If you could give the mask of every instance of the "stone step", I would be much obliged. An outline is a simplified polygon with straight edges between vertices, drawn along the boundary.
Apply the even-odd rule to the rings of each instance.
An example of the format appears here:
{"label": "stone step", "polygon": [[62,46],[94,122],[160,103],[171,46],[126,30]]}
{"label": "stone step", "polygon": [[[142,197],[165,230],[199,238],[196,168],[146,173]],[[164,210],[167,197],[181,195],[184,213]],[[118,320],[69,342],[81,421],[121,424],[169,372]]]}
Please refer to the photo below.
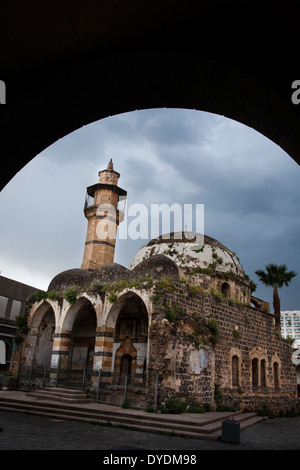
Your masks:
{"label": "stone step", "polygon": [[64,394],[68,394],[72,393],[74,395],[80,395],[85,394],[85,392],[81,390],[77,389],[64,388],[60,387],[45,387],[43,390],[47,391],[56,392]]}
{"label": "stone step", "polygon": [[[237,412],[209,413],[192,415],[186,414],[182,415],[158,414],[147,413],[143,412],[142,414],[137,411],[139,410],[123,409],[113,406],[91,404],[91,407],[84,407],[84,413],[91,414],[105,415],[111,418],[128,417],[132,418],[133,416],[137,419],[142,419],[145,421],[152,421],[159,422],[159,424],[163,426],[163,424],[172,421],[173,425],[180,424],[199,427],[200,426],[208,432],[213,432],[215,424],[226,418],[227,418],[241,414]],[[29,403],[28,399],[26,403],[43,407],[49,407],[54,405],[56,410],[59,409],[65,410],[67,409],[75,413],[78,411],[81,412],[82,408],[78,409],[76,405],[73,407],[71,403],[66,409],[65,405],[54,400],[50,405],[48,401],[43,402],[39,400],[36,402],[34,400]],[[17,404],[17,401],[12,399],[7,398],[7,401],[12,401]],[[24,403],[24,400],[19,400],[19,402]],[[35,400],[35,395],[31,396]],[[251,416],[256,415],[252,413]],[[26,392],[26,398],[28,395]]]}
{"label": "stone step", "polygon": [[[247,421],[256,417],[257,419],[257,414],[255,413],[236,413],[232,414],[235,420],[240,422],[240,429],[244,428],[243,423]],[[221,420],[214,420],[216,421],[211,421],[211,422],[202,426],[202,429],[204,432],[211,433],[221,430],[222,424],[223,423],[219,421]]]}
{"label": "stone step", "polygon": [[41,390],[36,390],[32,392],[26,392],[26,396],[38,399],[55,400],[66,403],[90,403],[91,399],[86,396],[85,392],[79,390],[75,390],[67,389],[46,387],[45,389]]}
{"label": "stone step", "polygon": [[232,416],[240,422],[240,429],[242,430],[262,420],[262,417],[257,417],[255,413],[216,413],[194,414],[190,417],[188,414],[180,415],[173,415],[151,414],[132,409],[128,410],[121,409],[111,406],[92,403],[83,404],[65,403],[48,399],[35,398],[26,394],[16,396],[17,391],[11,396],[8,391],[3,395],[0,391],[0,409],[24,412],[51,417],[57,419],[73,420],[115,426],[121,426],[142,431],[163,434],[170,434],[177,436],[196,439],[219,440],[221,436],[222,421],[226,418]]}
{"label": "stone step", "polygon": [[194,429],[190,430],[184,428],[184,426],[176,428],[170,422],[168,426],[163,426],[159,423],[155,422],[156,423],[143,422],[143,420],[127,420],[121,417],[113,419],[110,415],[101,417],[99,416],[88,416],[84,414],[81,416],[77,413],[68,414],[64,410],[61,414],[52,409],[47,408],[39,409],[35,407],[30,407],[23,404],[16,407],[6,406],[0,403],[0,409],[4,410],[17,411],[42,416],[47,416],[53,419],[70,420],[120,427],[125,427],[132,430],[136,430],[142,432],[149,432],[157,434],[170,435],[194,439],[219,440],[219,433],[203,434]]}

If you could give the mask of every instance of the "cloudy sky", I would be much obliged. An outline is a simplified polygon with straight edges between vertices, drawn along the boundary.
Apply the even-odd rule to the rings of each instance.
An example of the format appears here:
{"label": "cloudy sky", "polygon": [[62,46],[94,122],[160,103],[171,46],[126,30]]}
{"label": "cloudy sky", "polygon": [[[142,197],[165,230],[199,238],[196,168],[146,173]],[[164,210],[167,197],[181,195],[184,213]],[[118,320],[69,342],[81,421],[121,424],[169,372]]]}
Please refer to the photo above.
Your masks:
{"label": "cloudy sky", "polygon": [[[128,192],[127,210],[134,204],[144,204],[150,212],[150,204],[204,204],[205,233],[221,242],[237,254],[245,271],[258,285],[256,296],[272,303],[272,289],[263,287],[253,272],[269,263],[287,264],[288,269],[299,273],[289,287],[283,287],[280,292],[282,310],[300,309],[300,249],[299,244],[300,222],[300,168],[282,149],[254,130],[224,117],[198,111],[159,109],[132,112],[105,119],[86,126],[58,141],[33,159],[2,191],[0,197],[1,222],[0,243],[0,269],[2,275],[46,290],[53,276],[64,270],[81,266],[87,223],[83,213],[86,187],[98,182],[98,171],[106,168],[109,158],[113,159],[115,170],[122,174],[118,184]],[[138,248],[146,243],[145,239],[118,239],[114,261],[127,267]]]}

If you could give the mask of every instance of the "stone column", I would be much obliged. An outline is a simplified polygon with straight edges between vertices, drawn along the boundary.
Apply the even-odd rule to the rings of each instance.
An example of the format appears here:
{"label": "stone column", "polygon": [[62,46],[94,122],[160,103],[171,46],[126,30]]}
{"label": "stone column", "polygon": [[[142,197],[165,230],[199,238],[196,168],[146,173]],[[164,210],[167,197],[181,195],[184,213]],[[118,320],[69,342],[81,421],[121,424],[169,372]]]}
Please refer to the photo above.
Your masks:
{"label": "stone column", "polygon": [[71,342],[71,338],[72,332],[69,330],[62,330],[61,328],[57,328],[54,334],[53,350],[52,351],[51,362],[50,377],[53,381],[55,379],[59,362],[60,357],[60,372],[64,377],[68,368],[69,357]]}
{"label": "stone column", "polygon": [[93,383],[97,381],[98,373],[99,369],[101,369],[101,383],[111,383],[112,379],[111,375],[112,365],[113,350],[114,338],[114,329],[106,326],[97,327],[96,334],[95,347],[95,351],[93,369]]}

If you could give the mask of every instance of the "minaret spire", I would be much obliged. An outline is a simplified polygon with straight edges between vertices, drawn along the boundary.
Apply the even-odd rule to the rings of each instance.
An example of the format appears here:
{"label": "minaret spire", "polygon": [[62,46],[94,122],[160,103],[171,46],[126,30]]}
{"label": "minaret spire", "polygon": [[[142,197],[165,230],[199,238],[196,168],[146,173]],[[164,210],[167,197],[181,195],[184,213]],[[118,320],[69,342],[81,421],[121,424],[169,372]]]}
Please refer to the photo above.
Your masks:
{"label": "minaret spire", "polygon": [[112,158],[111,158],[107,166],[107,169],[110,170],[114,171],[113,165]]}
{"label": "minaret spire", "polygon": [[124,201],[128,192],[118,187],[118,181],[120,174],[114,170],[111,158],[106,169],[99,171],[99,183],[93,185],[87,188],[87,196],[84,211],[85,216],[88,220],[88,224],[82,265],[82,269],[94,270],[101,266],[108,264],[113,263],[116,239],[117,227],[122,220],[118,208],[118,203],[121,196]]}

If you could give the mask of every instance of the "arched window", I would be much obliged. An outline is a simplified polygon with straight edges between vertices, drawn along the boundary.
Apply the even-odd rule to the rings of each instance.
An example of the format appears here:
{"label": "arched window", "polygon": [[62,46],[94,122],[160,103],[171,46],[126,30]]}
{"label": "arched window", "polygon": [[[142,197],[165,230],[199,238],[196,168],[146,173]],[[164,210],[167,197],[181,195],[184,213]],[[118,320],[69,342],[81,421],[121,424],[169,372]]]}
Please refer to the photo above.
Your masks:
{"label": "arched window", "polygon": [[222,294],[226,297],[230,297],[230,285],[226,282],[225,281],[222,285]]}
{"label": "arched window", "polygon": [[252,386],[258,386],[258,360],[257,358],[253,358],[252,363]]}
{"label": "arched window", "polygon": [[266,386],[266,363],[265,359],[262,359],[261,362],[261,368],[260,372],[261,378],[261,386]]}
{"label": "arched window", "polygon": [[277,362],[274,362],[273,366],[274,382],[274,388],[279,388],[279,366]]}
{"label": "arched window", "polygon": [[237,355],[234,355],[232,358],[232,386],[235,387],[239,386],[239,359]]}

